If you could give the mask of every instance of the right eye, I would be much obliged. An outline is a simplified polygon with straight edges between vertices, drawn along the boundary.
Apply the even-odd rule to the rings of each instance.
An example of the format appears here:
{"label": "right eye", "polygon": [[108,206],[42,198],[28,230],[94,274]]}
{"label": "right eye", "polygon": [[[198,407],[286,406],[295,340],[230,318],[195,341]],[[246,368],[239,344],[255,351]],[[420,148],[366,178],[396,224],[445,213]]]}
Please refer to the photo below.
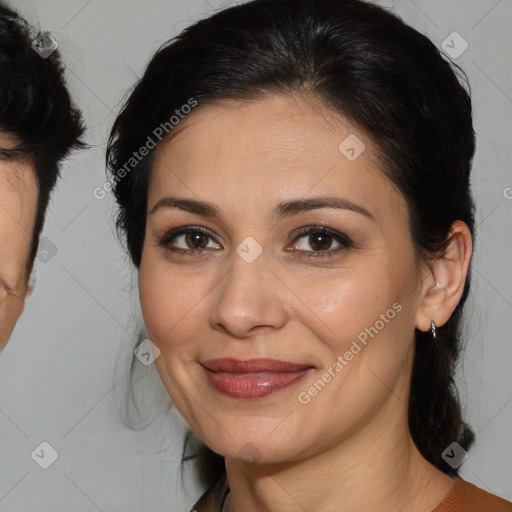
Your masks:
{"label": "right eye", "polygon": [[197,226],[184,226],[170,231],[159,241],[159,245],[164,246],[167,250],[181,254],[194,255],[204,252],[208,252],[212,249],[216,249],[220,248],[219,244],[210,245],[208,240],[213,238],[213,234],[207,229]]}

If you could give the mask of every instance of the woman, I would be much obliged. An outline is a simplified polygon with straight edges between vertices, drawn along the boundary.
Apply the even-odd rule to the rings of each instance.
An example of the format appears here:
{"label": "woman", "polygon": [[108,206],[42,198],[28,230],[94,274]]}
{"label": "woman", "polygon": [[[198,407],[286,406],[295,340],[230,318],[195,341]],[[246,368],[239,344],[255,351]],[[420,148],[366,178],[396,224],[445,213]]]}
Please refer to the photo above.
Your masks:
{"label": "woman", "polygon": [[213,475],[212,486],[193,507],[198,511],[387,510],[394,511],[509,510],[511,505],[458,478],[458,469],[474,436],[464,423],[452,376],[462,341],[459,334],[463,306],[469,291],[469,269],[473,249],[474,215],[469,180],[474,144],[470,97],[449,65],[429,40],[381,8],[355,0],[256,0],[218,13],[192,26],[157,52],[114,123],[107,158],[119,211],[118,224],[138,272],[141,306],[149,337],[158,350],[155,365],[169,396],[204,446],[201,469]]}

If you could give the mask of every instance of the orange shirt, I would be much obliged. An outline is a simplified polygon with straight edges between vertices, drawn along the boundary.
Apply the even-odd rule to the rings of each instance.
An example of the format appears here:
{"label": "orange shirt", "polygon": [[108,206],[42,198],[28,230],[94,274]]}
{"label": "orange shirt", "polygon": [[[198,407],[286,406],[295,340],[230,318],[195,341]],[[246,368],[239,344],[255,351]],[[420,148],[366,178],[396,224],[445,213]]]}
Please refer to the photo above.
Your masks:
{"label": "orange shirt", "polygon": [[433,512],[512,512],[512,503],[489,493],[460,478],[456,478],[452,489],[443,501]]}
{"label": "orange shirt", "polygon": [[[453,487],[450,492],[438,507],[431,512],[512,512],[512,503],[489,493],[460,478],[455,478]],[[221,512],[225,498],[228,492],[228,487],[225,478],[221,478],[218,482],[205,492],[194,506],[192,510],[195,512]]]}

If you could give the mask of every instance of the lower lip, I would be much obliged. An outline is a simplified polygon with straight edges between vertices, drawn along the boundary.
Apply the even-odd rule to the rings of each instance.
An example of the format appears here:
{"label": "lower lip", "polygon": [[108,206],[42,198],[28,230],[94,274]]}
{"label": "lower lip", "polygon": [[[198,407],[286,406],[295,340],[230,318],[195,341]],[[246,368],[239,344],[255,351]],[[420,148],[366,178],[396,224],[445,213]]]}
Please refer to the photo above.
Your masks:
{"label": "lower lip", "polygon": [[303,378],[313,370],[312,368],[290,372],[268,372],[246,373],[233,373],[229,372],[213,371],[203,367],[211,385],[218,391],[230,397],[242,399],[250,399],[261,398],[291,386]]}

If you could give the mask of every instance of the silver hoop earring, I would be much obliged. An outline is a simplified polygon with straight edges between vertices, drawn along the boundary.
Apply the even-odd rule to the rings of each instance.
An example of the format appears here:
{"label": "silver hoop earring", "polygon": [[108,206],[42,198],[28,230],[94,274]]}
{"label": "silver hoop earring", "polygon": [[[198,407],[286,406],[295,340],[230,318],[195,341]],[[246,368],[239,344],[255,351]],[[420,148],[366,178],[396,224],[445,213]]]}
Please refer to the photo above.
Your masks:
{"label": "silver hoop earring", "polygon": [[434,340],[436,337],[437,328],[434,322],[432,320],[431,323],[431,333]]}

